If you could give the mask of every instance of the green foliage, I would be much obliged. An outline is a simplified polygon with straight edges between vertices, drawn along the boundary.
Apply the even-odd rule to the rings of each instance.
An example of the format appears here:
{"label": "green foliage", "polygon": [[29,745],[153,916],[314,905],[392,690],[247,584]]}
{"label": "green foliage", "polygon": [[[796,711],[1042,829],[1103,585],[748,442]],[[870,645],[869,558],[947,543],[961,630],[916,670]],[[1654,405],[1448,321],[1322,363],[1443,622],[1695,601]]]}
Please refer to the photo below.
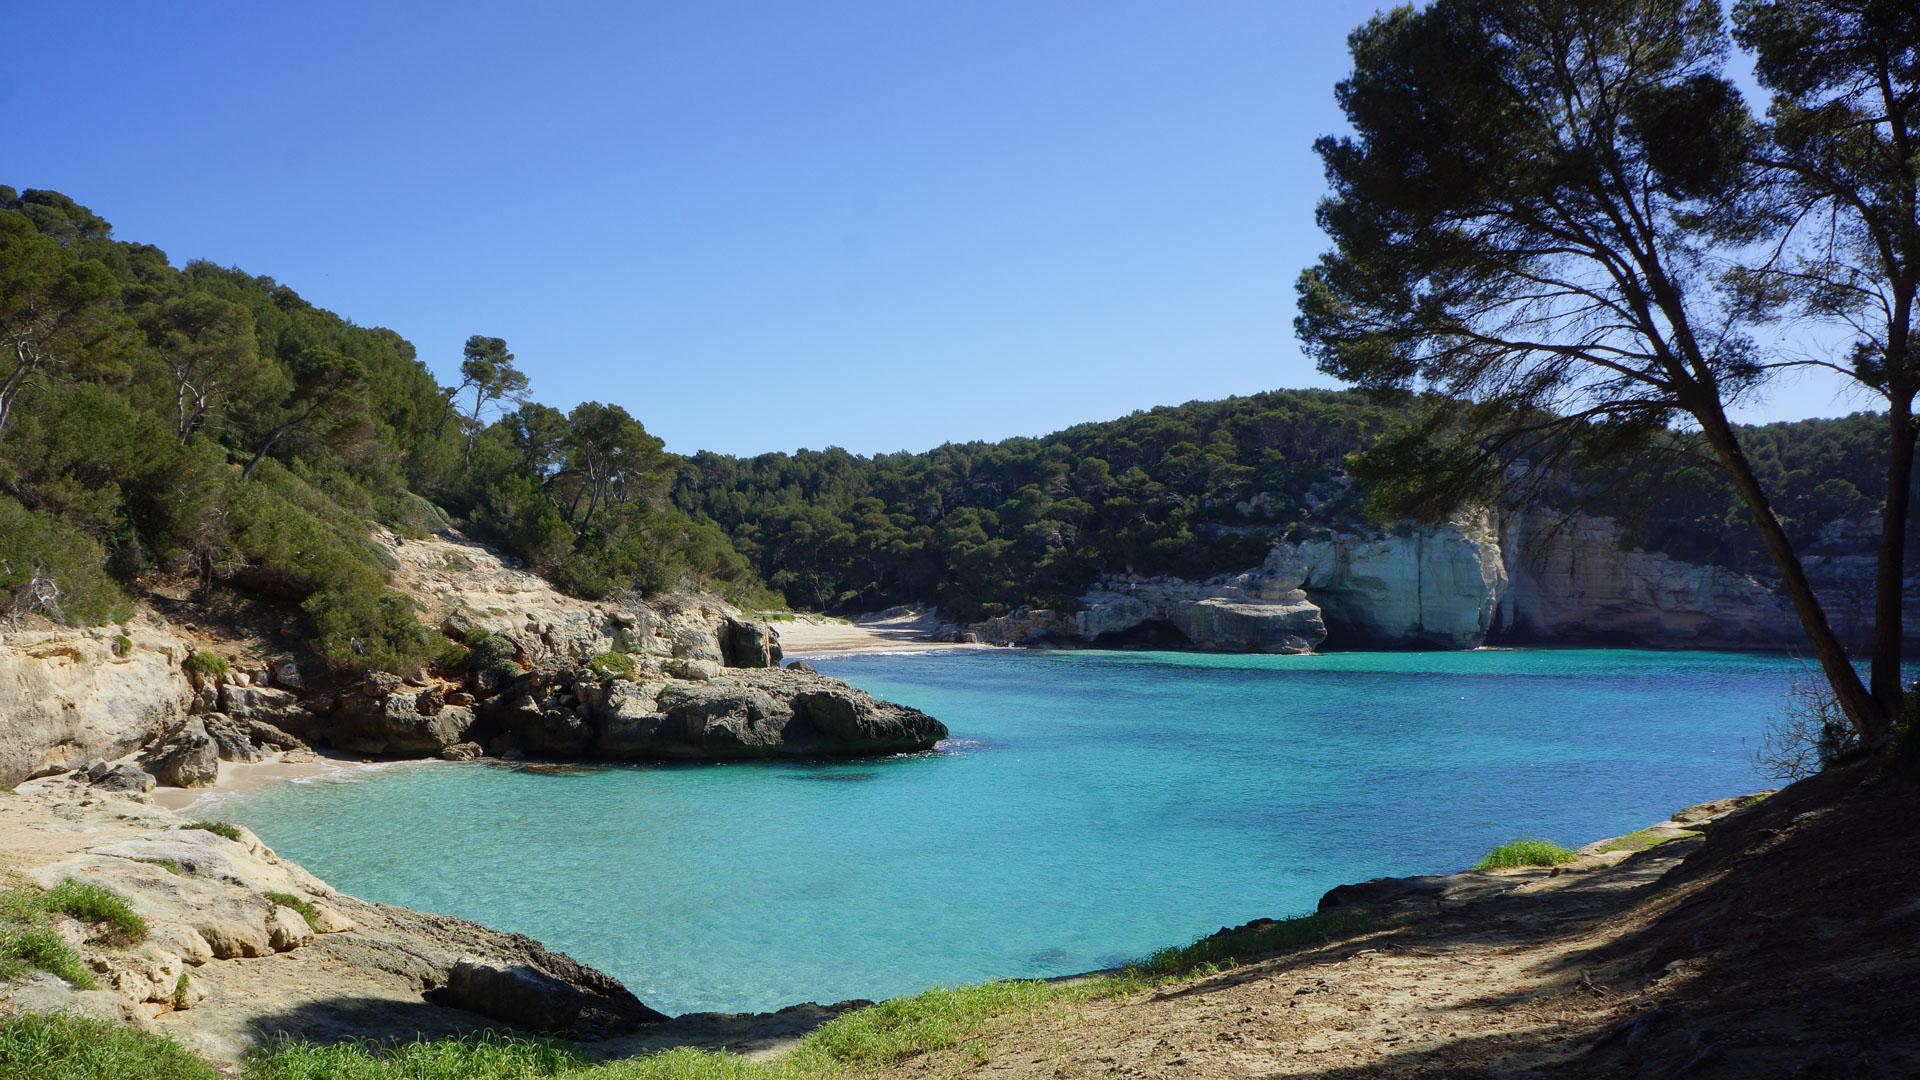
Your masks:
{"label": "green foliage", "polygon": [[225,658],[211,652],[194,652],[187,657],[183,664],[184,669],[190,674],[206,679],[216,679],[224,677],[230,672],[230,664]]}
{"label": "green foliage", "polygon": [[470,669],[476,672],[490,672],[503,679],[510,679],[520,674],[521,668],[516,658],[518,650],[511,641],[504,637],[490,634],[482,629],[469,634],[465,642],[469,651],[467,662]]}
{"label": "green foliage", "polygon": [[317,929],[317,914],[311,903],[293,894],[269,891],[263,894],[272,904],[288,908],[300,915],[310,928]]}
{"label": "green foliage", "polygon": [[1474,870],[1489,870],[1528,867],[1549,867],[1573,861],[1579,857],[1577,853],[1549,841],[1538,839],[1523,838],[1511,841],[1494,849],[1475,866]]}
{"label": "green foliage", "polygon": [[110,612],[123,601],[119,587],[105,570],[106,554],[98,541],[45,513],[28,509],[12,498],[0,494],[0,616],[33,612],[73,625],[94,625],[105,621]]}
{"label": "green foliage", "polygon": [[0,1080],[211,1080],[218,1080],[215,1070],[168,1037],[141,1032],[111,1022],[70,1015],[25,1014],[0,1022]]}
{"label": "green foliage", "polygon": [[368,1042],[323,1045],[301,1042],[283,1042],[250,1053],[245,1064],[246,1080],[533,1080],[537,1078],[578,1075],[588,1065],[584,1058],[557,1043],[489,1032],[476,1037],[421,1041],[390,1046]]}
{"label": "green foliage", "polygon": [[176,861],[163,858],[139,857],[131,861],[139,862],[159,866],[174,875],[181,875],[183,872]]}
{"label": "green foliage", "polygon": [[1174,574],[1199,578],[1258,565],[1275,539],[1293,531],[1352,523],[1363,494],[1344,481],[1340,461],[1387,430],[1399,413],[1351,392],[1284,391],[1152,410],[1110,422],[1080,425],[1043,438],[947,445],[925,453],[859,457],[834,449],[740,459],[702,452],[684,462],[675,481],[674,500],[690,513],[718,524],[790,606],[833,611],[876,610],[904,603],[937,603],[965,618],[1000,613],[1021,605],[1067,607],[1102,573]]}
{"label": "green foliage", "polygon": [[603,680],[612,679],[632,679],[635,669],[635,663],[631,655],[621,652],[608,652],[597,655],[588,661],[588,666],[596,678]]}
{"label": "green foliage", "polygon": [[50,904],[48,893],[30,885],[0,890],[0,980],[15,979],[34,971],[47,971],[82,989],[94,989],[96,984],[79,953],[54,930],[52,918],[57,909]]}
{"label": "green foliage", "polygon": [[132,639],[123,633],[115,636],[112,647],[114,655],[118,657],[125,657],[131,652],[133,645]]}
{"label": "green foliage", "polygon": [[243,842],[243,835],[238,826],[225,822],[217,822],[197,821],[182,827],[186,829],[194,829],[212,832],[225,838],[237,842]]}
{"label": "green foliage", "polygon": [[149,927],[145,920],[133,911],[126,899],[106,887],[69,878],[64,880],[46,894],[46,905],[50,911],[65,914],[85,922],[106,923],[111,934],[127,942],[145,941],[149,934]]}

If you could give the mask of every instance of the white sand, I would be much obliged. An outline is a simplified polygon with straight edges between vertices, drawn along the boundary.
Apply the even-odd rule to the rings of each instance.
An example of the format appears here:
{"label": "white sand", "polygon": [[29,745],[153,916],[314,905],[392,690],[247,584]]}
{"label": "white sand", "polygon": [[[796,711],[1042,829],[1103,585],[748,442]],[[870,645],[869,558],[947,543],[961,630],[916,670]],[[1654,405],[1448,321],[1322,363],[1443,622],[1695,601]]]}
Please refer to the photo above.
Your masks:
{"label": "white sand", "polygon": [[992,646],[933,641],[930,636],[942,625],[931,612],[890,617],[869,616],[843,621],[808,615],[799,615],[791,622],[772,623],[779,636],[784,655],[789,659],[853,653],[920,651],[976,650]]}

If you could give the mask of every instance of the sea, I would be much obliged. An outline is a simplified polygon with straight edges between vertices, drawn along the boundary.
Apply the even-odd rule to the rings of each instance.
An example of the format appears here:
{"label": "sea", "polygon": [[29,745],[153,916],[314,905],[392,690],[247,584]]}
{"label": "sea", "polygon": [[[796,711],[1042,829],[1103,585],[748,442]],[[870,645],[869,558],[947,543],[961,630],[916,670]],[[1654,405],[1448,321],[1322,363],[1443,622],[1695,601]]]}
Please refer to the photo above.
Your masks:
{"label": "sea", "polygon": [[1689,804],[1774,787],[1752,760],[1802,664],[1788,656],[1611,649],[1488,650],[1259,656],[1183,652],[986,650],[818,658],[818,670],[943,719],[953,736],[931,752],[877,758],[536,769],[509,763],[399,763],[238,793],[195,812],[248,825],[273,847],[347,893],[519,930],[621,979],[644,1002],[667,1013],[765,1011],[800,1002],[893,997],[940,985],[1104,969],[1251,919],[1310,913],[1326,889],[1375,876],[1459,871],[1508,839],[1537,836],[1570,846],[1642,828]]}

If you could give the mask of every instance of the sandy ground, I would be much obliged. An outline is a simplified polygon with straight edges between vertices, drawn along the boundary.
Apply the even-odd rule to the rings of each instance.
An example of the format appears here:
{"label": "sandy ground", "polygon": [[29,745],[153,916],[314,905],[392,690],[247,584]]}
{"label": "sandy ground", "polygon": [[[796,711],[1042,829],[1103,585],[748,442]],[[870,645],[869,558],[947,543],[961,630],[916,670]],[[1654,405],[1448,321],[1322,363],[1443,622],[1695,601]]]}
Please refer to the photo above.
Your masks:
{"label": "sandy ground", "polygon": [[774,623],[785,656],[790,659],[840,654],[911,651],[977,650],[991,646],[933,641],[931,636],[942,625],[931,612],[890,616],[866,616],[844,621],[803,614],[791,621]]}
{"label": "sandy ground", "polygon": [[320,751],[311,759],[286,761],[277,753],[265,760],[253,763],[220,762],[218,780],[213,786],[191,789],[162,786],[150,794],[153,803],[166,809],[186,813],[217,803],[225,796],[274,783],[334,775],[365,768],[440,763],[433,759],[381,762]]}

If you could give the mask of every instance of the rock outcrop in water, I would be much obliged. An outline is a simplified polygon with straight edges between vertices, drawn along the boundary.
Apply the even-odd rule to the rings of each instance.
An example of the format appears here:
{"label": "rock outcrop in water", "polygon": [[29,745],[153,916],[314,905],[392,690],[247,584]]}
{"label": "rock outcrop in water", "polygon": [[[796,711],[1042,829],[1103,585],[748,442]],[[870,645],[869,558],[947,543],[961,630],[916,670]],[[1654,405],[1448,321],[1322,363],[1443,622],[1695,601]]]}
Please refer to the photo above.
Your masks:
{"label": "rock outcrop in water", "polygon": [[1495,625],[1502,596],[1508,589],[1509,573],[1490,514],[1482,509],[1446,524],[1374,537],[1346,534],[1306,541],[1297,550],[1308,569],[1302,585],[1329,625],[1329,637],[1343,648],[1409,647],[1472,648],[1481,645]]}
{"label": "rock outcrop in water", "polygon": [[987,643],[1036,646],[1073,642],[1095,644],[1160,644],[1227,652],[1298,653],[1313,651],[1328,635],[1320,611],[1299,587],[1309,571],[1297,552],[1287,545],[1277,546],[1259,569],[1205,583],[1163,579],[1141,580],[1108,579],[1084,595],[1079,612],[1028,609],[968,627],[972,639]]}

